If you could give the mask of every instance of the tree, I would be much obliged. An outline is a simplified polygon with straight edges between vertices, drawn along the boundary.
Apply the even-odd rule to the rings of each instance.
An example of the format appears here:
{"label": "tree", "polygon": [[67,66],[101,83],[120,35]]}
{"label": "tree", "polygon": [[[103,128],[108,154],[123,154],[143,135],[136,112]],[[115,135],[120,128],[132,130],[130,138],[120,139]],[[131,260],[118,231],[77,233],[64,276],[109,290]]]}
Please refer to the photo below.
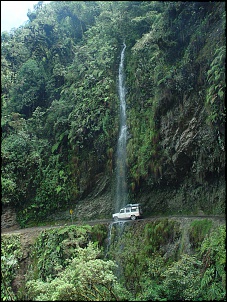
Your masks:
{"label": "tree", "polygon": [[42,67],[38,65],[37,61],[30,59],[24,63],[19,70],[16,82],[12,90],[11,96],[12,98],[12,102],[15,111],[23,114],[27,117],[31,117],[32,113],[38,105],[43,106],[48,105],[44,102],[46,101],[45,94],[45,73]]}
{"label": "tree", "polygon": [[201,245],[200,254],[202,261],[202,270],[201,287],[203,295],[204,300],[220,301],[224,301],[226,298],[226,226],[221,226],[213,231],[210,236],[205,238]]}
{"label": "tree", "polygon": [[182,255],[180,260],[171,264],[161,276],[164,277],[163,284],[163,289],[167,298],[167,300],[180,300],[178,301],[187,300],[197,300],[202,297],[200,297],[200,271],[201,263],[196,257],[187,255]]}
{"label": "tree", "polygon": [[65,270],[60,273],[56,278],[49,282],[45,282],[38,280],[28,281],[26,285],[28,292],[28,298],[33,300],[46,301],[54,301],[58,300],[63,301],[114,301],[118,300],[122,301],[122,298],[125,298],[127,293],[119,284],[116,277],[113,272],[116,265],[113,261],[110,260],[106,261],[99,259],[99,250],[91,241],[86,248],[82,248],[78,247],[76,250],[77,255],[74,259],[70,260]]}

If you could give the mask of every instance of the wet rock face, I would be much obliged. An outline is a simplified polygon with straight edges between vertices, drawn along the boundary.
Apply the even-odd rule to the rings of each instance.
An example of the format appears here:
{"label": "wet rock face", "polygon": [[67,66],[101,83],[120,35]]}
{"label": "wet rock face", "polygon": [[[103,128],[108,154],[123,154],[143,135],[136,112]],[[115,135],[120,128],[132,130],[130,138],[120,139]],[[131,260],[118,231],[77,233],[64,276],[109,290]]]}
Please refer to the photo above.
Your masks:
{"label": "wet rock face", "polygon": [[204,100],[198,98],[197,93],[193,92],[192,94],[183,96],[179,103],[173,102],[165,111],[162,107],[162,115],[158,116],[159,139],[158,143],[160,147],[160,164],[162,167],[162,171],[161,175],[149,183],[144,180],[143,186],[137,195],[136,202],[140,202],[151,215],[155,213],[197,213],[200,209],[206,213],[211,213],[218,214],[223,213],[225,207],[224,178],[225,161],[224,148],[219,137],[221,135],[216,126],[208,121],[209,112],[203,107]]}
{"label": "wet rock face", "polygon": [[177,130],[173,139],[173,141],[176,136],[175,148],[175,152],[172,157],[172,160],[173,164],[177,170],[181,174],[183,174],[190,169],[193,163],[193,160],[191,156],[191,153],[196,143],[196,139],[197,133],[196,129],[197,121],[195,117],[193,117],[190,121],[187,127],[182,133],[180,136],[178,133],[179,132],[179,127]]}
{"label": "wet rock face", "polygon": [[1,229],[12,228],[19,228],[19,226],[16,220],[16,214],[15,210],[11,207],[7,207],[2,209],[1,220]]}
{"label": "wet rock face", "polygon": [[160,147],[164,150],[165,158],[165,169],[163,169],[164,177],[169,180],[175,180],[178,182],[179,177],[183,178],[190,170],[195,159],[195,150],[197,147],[198,134],[205,118],[201,115],[202,107],[196,105],[193,98],[192,99],[185,95],[179,105],[175,103],[172,107],[168,109],[166,113],[160,116]]}
{"label": "wet rock face", "polygon": [[216,128],[207,122],[208,114],[204,107],[202,105],[203,100],[198,101],[196,93],[191,95],[184,95],[180,104],[174,104],[165,114],[160,117],[160,145],[162,150],[164,150],[164,161],[163,178],[174,180],[178,183],[182,181],[185,176],[190,174],[193,179],[199,178],[204,180],[208,172],[215,172],[219,166],[221,168],[223,162],[222,157],[223,152],[218,144],[218,133]]}
{"label": "wet rock face", "polygon": [[[186,154],[191,150],[193,145],[193,141],[195,140],[197,134],[196,129],[197,121],[195,117],[193,117],[188,124],[187,128],[183,131],[181,135],[176,139],[175,148],[176,153],[175,155],[179,154],[183,152]],[[179,127],[176,132],[176,134],[177,134]]]}

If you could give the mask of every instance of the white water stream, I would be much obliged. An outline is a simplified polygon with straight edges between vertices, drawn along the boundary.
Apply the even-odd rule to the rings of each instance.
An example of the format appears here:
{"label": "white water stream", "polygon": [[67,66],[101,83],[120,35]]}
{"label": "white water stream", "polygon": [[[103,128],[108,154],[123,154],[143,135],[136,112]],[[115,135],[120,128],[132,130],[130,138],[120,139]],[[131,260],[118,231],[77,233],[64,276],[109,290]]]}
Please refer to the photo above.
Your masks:
{"label": "white water stream", "polygon": [[116,190],[115,211],[117,212],[124,206],[127,204],[127,190],[126,167],[126,158],[127,154],[126,152],[127,136],[126,113],[126,93],[125,88],[124,61],[126,45],[124,42],[123,47],[121,52],[121,56],[120,60],[119,69],[118,90],[120,102],[120,128],[117,148],[116,171]]}
{"label": "white water stream", "polygon": [[[126,158],[127,154],[126,150],[127,138],[126,112],[126,95],[125,88],[124,61],[126,45],[124,42],[121,54],[119,68],[118,87],[118,91],[120,103],[120,125],[118,143],[117,147],[116,162],[116,181],[115,204],[115,212],[119,212],[120,208],[121,208],[127,204],[127,190],[126,167]],[[109,225],[108,239],[106,252],[106,256],[107,256],[111,243],[111,237],[113,225],[116,224],[120,227],[120,231],[121,232],[117,231],[117,237],[120,237],[123,231],[124,227],[124,222],[114,222]]]}

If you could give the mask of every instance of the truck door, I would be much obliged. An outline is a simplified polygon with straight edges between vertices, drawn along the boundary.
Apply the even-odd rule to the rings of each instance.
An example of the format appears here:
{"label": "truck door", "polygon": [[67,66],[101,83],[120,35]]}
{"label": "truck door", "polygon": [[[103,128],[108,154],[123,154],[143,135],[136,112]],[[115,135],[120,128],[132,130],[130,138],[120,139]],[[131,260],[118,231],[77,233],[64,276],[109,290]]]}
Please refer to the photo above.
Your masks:
{"label": "truck door", "polygon": [[131,217],[131,208],[130,207],[126,207],[125,212],[125,218],[127,219]]}
{"label": "truck door", "polygon": [[124,219],[125,217],[125,209],[123,209],[125,208],[121,209],[119,213],[119,217],[120,219]]}

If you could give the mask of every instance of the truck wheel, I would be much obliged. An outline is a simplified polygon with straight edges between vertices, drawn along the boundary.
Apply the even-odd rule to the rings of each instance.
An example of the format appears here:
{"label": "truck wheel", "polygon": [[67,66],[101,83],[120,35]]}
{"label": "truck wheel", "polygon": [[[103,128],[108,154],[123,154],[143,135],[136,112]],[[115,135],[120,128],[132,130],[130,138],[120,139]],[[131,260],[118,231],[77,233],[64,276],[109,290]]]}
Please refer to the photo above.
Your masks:
{"label": "truck wheel", "polygon": [[131,218],[131,220],[136,220],[136,216],[134,215],[132,215]]}

